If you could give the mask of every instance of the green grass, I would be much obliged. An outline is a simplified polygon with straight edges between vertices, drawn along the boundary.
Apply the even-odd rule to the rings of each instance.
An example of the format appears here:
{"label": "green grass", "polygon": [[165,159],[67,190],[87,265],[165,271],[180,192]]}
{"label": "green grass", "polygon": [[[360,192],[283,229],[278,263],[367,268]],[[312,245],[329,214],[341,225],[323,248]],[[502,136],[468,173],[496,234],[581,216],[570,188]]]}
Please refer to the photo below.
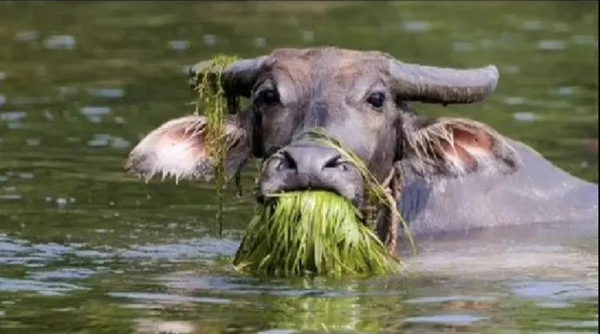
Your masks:
{"label": "green grass", "polygon": [[[199,82],[195,89],[199,95],[196,104],[195,114],[198,115],[202,106],[206,107],[204,113],[207,118],[208,123],[206,140],[210,155],[214,161],[213,165],[215,178],[215,185],[216,195],[218,202],[218,208],[216,216],[218,227],[218,233],[221,237],[223,230],[223,188],[226,183],[225,161],[227,146],[227,142],[224,130],[225,110],[227,107],[227,98],[226,93],[222,85],[222,76],[227,66],[240,59],[235,56],[217,55],[210,60],[205,62],[203,67],[193,80],[195,82]],[[212,75],[216,77],[213,81]]]}
{"label": "green grass", "polygon": [[330,275],[336,276],[350,274],[383,274],[399,272],[400,262],[389,253],[384,245],[368,226],[364,225],[360,213],[352,204],[342,197],[327,191],[303,191],[272,196],[267,205],[261,207],[249,226],[234,259],[234,264],[239,270],[256,274],[275,276]]}
{"label": "green grass", "polygon": [[367,215],[366,220],[369,225],[375,228],[375,212],[382,203],[389,210],[391,217],[391,229],[397,230],[401,222],[403,230],[406,235],[414,253],[416,253],[416,247],[407,223],[403,218],[397,207],[397,199],[386,192],[387,185],[382,185],[369,170],[360,157],[359,157],[351,150],[344,148],[340,142],[330,136],[322,129],[316,128],[304,132],[309,138],[318,144],[332,148],[339,152],[345,159],[355,166],[361,175],[365,186],[367,202]]}

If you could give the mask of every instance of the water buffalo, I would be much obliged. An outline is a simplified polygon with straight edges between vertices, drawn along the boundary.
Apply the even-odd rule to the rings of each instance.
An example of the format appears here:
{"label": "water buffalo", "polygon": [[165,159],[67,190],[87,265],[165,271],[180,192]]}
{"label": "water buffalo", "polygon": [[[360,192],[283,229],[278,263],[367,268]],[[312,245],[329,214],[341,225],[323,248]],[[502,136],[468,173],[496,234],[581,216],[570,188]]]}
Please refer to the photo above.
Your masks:
{"label": "water buffalo", "polygon": [[[323,129],[360,157],[379,182],[397,180],[389,191],[395,194],[400,211],[410,226],[413,235],[461,231],[477,228],[543,222],[597,221],[598,186],[576,178],[554,166],[527,145],[505,137],[488,126],[469,119],[451,118],[428,119],[418,115],[410,105],[411,101],[444,104],[462,104],[482,102],[495,90],[500,75],[495,66],[467,69],[443,68],[404,63],[387,54],[327,47],[304,49],[279,49],[266,56],[238,61],[228,67],[221,78],[228,97],[244,97],[250,100],[248,110],[229,116],[226,127],[227,143],[226,171],[231,178],[252,156],[264,161],[255,196],[260,200],[265,193],[310,189],[324,189],[338,193],[359,207],[363,206],[364,185],[359,172],[334,149],[318,145],[303,136],[306,130],[316,127]],[[127,165],[129,170],[147,177],[160,174],[184,178],[211,178],[213,173],[205,141],[206,119],[189,116],[169,121],[146,136],[130,154]],[[395,244],[396,233],[388,231],[387,243]],[[195,65],[196,73],[205,68],[206,62]]]}

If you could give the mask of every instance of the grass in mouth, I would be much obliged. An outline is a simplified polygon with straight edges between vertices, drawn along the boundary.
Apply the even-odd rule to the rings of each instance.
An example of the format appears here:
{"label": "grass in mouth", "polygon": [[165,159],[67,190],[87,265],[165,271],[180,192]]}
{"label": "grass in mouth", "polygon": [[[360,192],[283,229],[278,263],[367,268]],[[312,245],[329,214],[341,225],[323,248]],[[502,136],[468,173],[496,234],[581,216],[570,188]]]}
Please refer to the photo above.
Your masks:
{"label": "grass in mouth", "polygon": [[269,203],[259,209],[258,213],[251,222],[234,259],[234,265],[240,270],[272,276],[328,275],[355,274],[385,274],[398,272],[400,263],[389,253],[384,245],[369,227],[362,222],[362,217],[356,208],[344,198],[334,193],[323,191],[304,191],[274,195]]}

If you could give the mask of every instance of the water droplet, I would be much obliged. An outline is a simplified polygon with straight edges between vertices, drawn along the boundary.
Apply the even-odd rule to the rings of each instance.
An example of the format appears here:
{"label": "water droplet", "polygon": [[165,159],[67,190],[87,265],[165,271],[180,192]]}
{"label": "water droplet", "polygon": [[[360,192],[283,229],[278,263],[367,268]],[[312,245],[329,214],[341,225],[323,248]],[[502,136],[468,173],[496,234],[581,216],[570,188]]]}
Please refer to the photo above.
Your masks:
{"label": "water droplet", "polygon": [[416,317],[411,317],[405,318],[402,322],[410,323],[433,324],[464,326],[475,323],[479,321],[487,319],[488,318],[476,316],[468,314],[449,314],[447,315],[439,315]]}
{"label": "water droplet", "polygon": [[22,199],[22,195],[16,194],[7,194],[3,195],[0,195],[0,199],[7,200],[18,200]]}
{"label": "water droplet", "polygon": [[85,115],[86,116],[103,116],[108,114],[112,111],[110,107],[98,106],[85,106],[87,107],[82,107],[80,110],[81,114]]}
{"label": "water droplet", "polygon": [[591,23],[595,23],[597,20],[597,12],[595,16],[595,14],[588,14],[584,15],[583,20],[584,18],[584,22],[589,24]]}
{"label": "water droplet", "polygon": [[564,42],[557,40],[542,40],[538,42],[538,49],[548,51],[553,51],[562,50],[566,47],[565,46]]}
{"label": "water droplet", "polygon": [[537,115],[534,114],[530,112],[515,112],[513,115],[514,119],[520,122],[530,122],[534,121],[538,119]]}
{"label": "water droplet", "polygon": [[120,149],[124,149],[130,147],[130,142],[122,138],[118,137],[114,137],[113,136],[111,145],[113,148]]}
{"label": "water droplet", "polygon": [[402,27],[405,31],[414,32],[423,32],[428,31],[431,29],[431,25],[429,22],[421,21],[407,21],[402,23]]}
{"label": "water droplet", "polygon": [[40,139],[36,138],[30,138],[26,139],[27,146],[36,146],[40,145]]}
{"label": "water droplet", "polygon": [[110,139],[110,135],[102,134],[97,134],[87,143],[89,147],[90,146],[94,147],[107,146],[108,144]]}
{"label": "water droplet", "polygon": [[509,105],[521,105],[526,103],[526,102],[525,98],[521,97],[508,97],[503,99],[504,103],[508,104]]}
{"label": "water droplet", "polygon": [[181,70],[182,74],[187,75],[189,75],[190,71],[190,70],[192,67],[192,65],[183,65],[181,68]]}
{"label": "water droplet", "polygon": [[53,35],[46,40],[45,44],[46,48],[53,50],[63,49],[66,50],[72,50],[75,46],[76,42],[74,36],[70,35]]}
{"label": "water droplet", "polygon": [[560,100],[548,101],[548,105],[552,106],[552,108],[571,109],[572,105],[570,102],[564,99]]}
{"label": "water droplet", "polygon": [[574,94],[575,88],[573,87],[559,87],[557,91],[558,95],[565,96],[569,96]]}
{"label": "water droplet", "polygon": [[66,96],[71,96],[75,95],[78,91],[78,89],[73,87],[67,87],[63,86],[58,88],[60,94]]}
{"label": "water droplet", "polygon": [[112,147],[118,149],[122,149],[130,147],[130,142],[122,138],[114,136],[107,134],[97,134],[88,142],[88,146],[97,147],[102,147],[110,145]]}
{"label": "water droplet", "polygon": [[514,65],[508,65],[502,67],[502,71],[508,74],[517,74],[520,72],[520,68],[518,66]]}
{"label": "water droplet", "polygon": [[571,30],[569,25],[563,22],[557,22],[553,24],[553,29],[558,32],[568,32]]}
{"label": "water droplet", "polygon": [[54,119],[54,117],[52,113],[48,110],[44,110],[44,117],[49,121],[55,120]]}
{"label": "water droplet", "polygon": [[102,122],[102,117],[98,116],[88,116],[88,120],[93,123],[98,124]]}
{"label": "water droplet", "polygon": [[10,112],[6,112],[0,113],[0,120],[5,120],[9,122],[14,122],[19,121],[26,117],[26,112],[22,111],[12,111]]}
{"label": "water droplet", "polygon": [[15,38],[17,41],[25,43],[30,43],[35,41],[38,39],[39,35],[38,31],[34,30],[27,30],[23,31],[20,31],[16,33]]}
{"label": "water droplet", "polygon": [[185,50],[189,48],[189,42],[185,40],[171,40],[173,41],[169,41],[169,47],[174,50],[181,51]]}
{"label": "water droplet", "polygon": [[267,43],[265,38],[261,37],[258,37],[254,39],[254,46],[258,48],[262,48],[266,47]]}
{"label": "water droplet", "polygon": [[315,37],[314,32],[312,31],[303,31],[302,36],[303,41],[307,43],[309,43],[313,41]]}
{"label": "water droplet", "polygon": [[293,26],[296,27],[300,26],[299,25],[299,22],[297,18],[293,16],[290,16],[288,19],[288,23]]}
{"label": "water droplet", "polygon": [[524,30],[533,31],[539,31],[543,29],[543,25],[541,21],[533,20],[531,21],[526,21],[522,23],[522,27]]}
{"label": "water droplet", "polygon": [[122,89],[106,88],[102,88],[100,89],[95,89],[90,91],[90,94],[96,97],[107,98],[121,98],[125,95],[125,91]]}
{"label": "water droplet", "polygon": [[598,43],[597,38],[591,35],[576,35],[572,37],[572,40],[574,44],[582,45],[597,46]]}
{"label": "water droplet", "polygon": [[217,36],[215,35],[209,34],[205,34],[203,37],[203,41],[206,45],[210,47],[214,47],[217,43]]}
{"label": "water droplet", "polygon": [[474,50],[473,45],[469,42],[454,42],[452,46],[455,51],[469,52]]}
{"label": "water droplet", "polygon": [[497,48],[500,44],[499,42],[489,39],[482,39],[480,42],[481,45],[483,49],[493,49]]}
{"label": "water droplet", "polygon": [[20,173],[19,176],[21,179],[33,179],[34,177],[35,176],[31,173]]}
{"label": "water droplet", "polygon": [[64,208],[67,204],[67,200],[64,198],[57,198],[55,201],[55,202],[60,208]]}

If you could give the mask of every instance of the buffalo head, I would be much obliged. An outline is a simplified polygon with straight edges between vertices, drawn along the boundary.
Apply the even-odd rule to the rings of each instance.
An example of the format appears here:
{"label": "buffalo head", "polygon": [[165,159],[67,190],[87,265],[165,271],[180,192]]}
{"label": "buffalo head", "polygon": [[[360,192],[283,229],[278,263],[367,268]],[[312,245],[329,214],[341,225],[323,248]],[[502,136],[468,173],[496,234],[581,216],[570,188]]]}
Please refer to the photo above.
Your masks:
{"label": "buffalo head", "polygon": [[[249,157],[256,157],[264,161],[257,188],[258,200],[266,193],[308,189],[326,189],[342,195],[359,207],[363,204],[364,186],[359,172],[335,150],[317,145],[303,136],[308,129],[320,128],[358,156],[379,181],[383,181],[398,161],[424,178],[455,177],[477,172],[507,172],[517,168],[516,156],[510,146],[491,128],[473,120],[450,118],[428,119],[416,115],[409,106],[410,101],[443,104],[465,104],[483,101],[495,90],[499,75],[495,66],[470,69],[443,68],[404,63],[384,53],[329,48],[279,49],[266,56],[242,60],[230,65],[221,77],[223,86],[228,96],[249,98],[249,108],[229,117],[226,126],[227,143],[226,168],[229,178],[242,168]],[[185,178],[212,177],[212,168],[205,141],[205,118],[184,117],[166,123],[146,136],[131,153],[128,166],[137,173],[149,176],[160,173]],[[199,74],[207,63],[201,62],[191,71]]]}

